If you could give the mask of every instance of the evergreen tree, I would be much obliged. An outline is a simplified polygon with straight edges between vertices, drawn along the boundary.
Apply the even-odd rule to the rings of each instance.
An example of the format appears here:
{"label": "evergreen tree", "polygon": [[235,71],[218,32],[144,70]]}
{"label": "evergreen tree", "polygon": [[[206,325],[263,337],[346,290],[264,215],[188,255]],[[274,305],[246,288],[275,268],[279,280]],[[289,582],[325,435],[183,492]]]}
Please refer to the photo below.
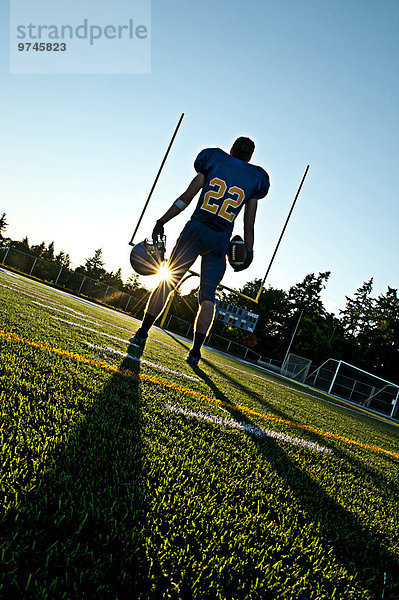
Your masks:
{"label": "evergreen tree", "polygon": [[363,283],[363,285],[356,291],[353,299],[346,296],[346,308],[340,311],[341,319],[346,332],[350,337],[355,337],[361,333],[363,334],[368,332],[372,317],[373,307],[373,301],[371,297],[371,294],[373,286],[373,277],[368,281]]}
{"label": "evergreen tree", "polygon": [[328,314],[325,309],[321,297],[321,292],[325,287],[331,273],[330,271],[320,272],[317,276],[313,273],[306,275],[302,282],[296,284],[289,289],[288,296],[290,307],[285,320],[282,334],[285,347],[282,357],[285,353],[299,319],[300,319],[290,351],[319,363],[331,356],[331,346],[328,336],[328,328],[324,325]]}
{"label": "evergreen tree", "polygon": [[44,253],[45,253],[46,247],[44,240],[41,244],[37,245],[33,245],[30,249],[30,253],[34,255],[34,256],[38,258],[42,258]]}
{"label": "evergreen tree", "polygon": [[28,253],[30,252],[30,248],[29,241],[27,236],[25,236],[22,240],[22,241],[13,240],[10,242],[10,246],[22,252]]}
{"label": "evergreen tree", "polygon": [[317,276],[313,273],[307,275],[302,282],[291,287],[289,291],[289,298],[293,305],[298,310],[304,310],[304,314],[308,316],[324,316],[326,312],[321,299],[320,295],[332,272],[328,271],[319,274]]}
{"label": "evergreen tree", "polygon": [[54,241],[52,241],[44,251],[42,257],[45,260],[50,261],[54,261],[55,257],[54,252]]}
{"label": "evergreen tree", "polygon": [[8,224],[6,221],[6,213],[3,213],[0,218],[0,241],[4,239],[3,233],[6,229],[8,225]]}
{"label": "evergreen tree", "polygon": [[100,248],[94,251],[94,255],[86,260],[85,264],[78,267],[77,271],[85,274],[90,277],[94,279],[100,279],[102,275],[106,272],[104,268],[104,262],[102,258],[102,249]]}
{"label": "evergreen tree", "polygon": [[55,262],[59,265],[68,269],[71,267],[71,263],[69,254],[65,254],[65,253],[62,249],[55,257]]}
{"label": "evergreen tree", "polygon": [[125,287],[125,291],[129,293],[133,293],[135,292],[142,287],[141,283],[139,279],[139,275],[136,273],[132,273],[128,279],[126,284]]}
{"label": "evergreen tree", "polygon": [[119,268],[117,272],[108,272],[104,270],[104,272],[100,277],[101,281],[105,284],[121,290],[124,288],[124,284],[122,278],[121,268]]}
{"label": "evergreen tree", "polygon": [[376,372],[384,378],[395,381],[399,380],[398,366],[399,362],[399,300],[397,290],[388,286],[387,292],[381,295],[376,299],[373,317],[373,328],[371,333],[370,352]]}
{"label": "evergreen tree", "polygon": [[[292,345],[290,351],[303,357],[308,358],[317,364],[320,364],[332,356],[331,344],[324,326],[325,320],[310,317],[303,313]],[[297,313],[296,318],[302,313]]]}

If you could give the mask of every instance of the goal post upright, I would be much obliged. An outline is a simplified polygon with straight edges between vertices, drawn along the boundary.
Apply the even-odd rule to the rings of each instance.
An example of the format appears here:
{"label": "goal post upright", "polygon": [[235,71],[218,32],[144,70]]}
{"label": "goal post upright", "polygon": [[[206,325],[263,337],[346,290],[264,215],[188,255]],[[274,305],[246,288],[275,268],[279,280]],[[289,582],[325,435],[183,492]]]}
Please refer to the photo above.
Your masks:
{"label": "goal post upright", "polygon": [[310,167],[310,165],[307,165],[294,199],[279,238],[270,261],[264,277],[261,284],[256,297],[253,301],[258,303],[262,290],[273,263],[276,255],[283,236],[292,213],[297,200]]}
{"label": "goal post upright", "polygon": [[182,113],[180,117],[170,142],[158,171],[147,199],[132,236],[129,245],[134,246],[133,241],[141,222],[155,188],[169,153],[181,124],[184,117],[184,113]]}

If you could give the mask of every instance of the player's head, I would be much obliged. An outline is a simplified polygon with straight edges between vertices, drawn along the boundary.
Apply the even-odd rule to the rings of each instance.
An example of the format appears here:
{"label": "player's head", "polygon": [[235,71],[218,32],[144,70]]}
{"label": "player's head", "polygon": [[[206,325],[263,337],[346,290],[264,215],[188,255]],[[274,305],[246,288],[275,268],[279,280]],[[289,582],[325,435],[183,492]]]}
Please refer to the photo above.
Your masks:
{"label": "player's head", "polygon": [[230,154],[235,157],[246,162],[249,162],[254,152],[255,146],[254,142],[250,139],[246,137],[238,137],[235,141],[231,147]]}

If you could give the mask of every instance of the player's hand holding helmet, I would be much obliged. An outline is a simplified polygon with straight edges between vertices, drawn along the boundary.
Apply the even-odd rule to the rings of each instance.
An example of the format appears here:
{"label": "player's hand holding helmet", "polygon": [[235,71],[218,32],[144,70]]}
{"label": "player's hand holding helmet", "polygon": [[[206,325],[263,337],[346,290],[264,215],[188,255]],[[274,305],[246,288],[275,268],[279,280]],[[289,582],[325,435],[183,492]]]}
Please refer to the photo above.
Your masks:
{"label": "player's hand holding helmet", "polygon": [[154,228],[152,234],[152,239],[154,250],[158,258],[159,263],[161,263],[165,260],[166,244],[166,237],[164,234],[164,224],[161,220],[157,220]]}
{"label": "player's hand holding helmet", "polygon": [[153,275],[157,273],[161,264],[165,260],[166,244],[166,238],[164,234],[164,227],[162,221],[158,220],[152,233],[152,240],[147,239],[135,245],[131,250],[130,259],[131,265],[136,272],[141,275]]}
{"label": "player's hand holding helmet", "polygon": [[163,238],[164,234],[164,225],[162,221],[161,220],[157,220],[157,221],[154,228],[152,233],[152,237],[154,245],[155,245],[159,237]]}

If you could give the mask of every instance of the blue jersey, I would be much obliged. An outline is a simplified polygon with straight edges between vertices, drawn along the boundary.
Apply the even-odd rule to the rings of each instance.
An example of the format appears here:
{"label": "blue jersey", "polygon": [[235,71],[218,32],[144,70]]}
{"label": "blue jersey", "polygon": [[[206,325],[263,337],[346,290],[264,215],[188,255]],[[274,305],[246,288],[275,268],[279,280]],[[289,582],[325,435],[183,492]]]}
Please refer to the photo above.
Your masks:
{"label": "blue jersey", "polygon": [[195,170],[205,176],[205,182],[198,202],[191,219],[202,223],[214,230],[232,232],[235,219],[246,202],[250,199],[259,199],[265,197],[270,187],[269,177],[265,170],[260,167],[248,163],[230,155],[218,148],[203,149],[198,155],[194,163]]}

